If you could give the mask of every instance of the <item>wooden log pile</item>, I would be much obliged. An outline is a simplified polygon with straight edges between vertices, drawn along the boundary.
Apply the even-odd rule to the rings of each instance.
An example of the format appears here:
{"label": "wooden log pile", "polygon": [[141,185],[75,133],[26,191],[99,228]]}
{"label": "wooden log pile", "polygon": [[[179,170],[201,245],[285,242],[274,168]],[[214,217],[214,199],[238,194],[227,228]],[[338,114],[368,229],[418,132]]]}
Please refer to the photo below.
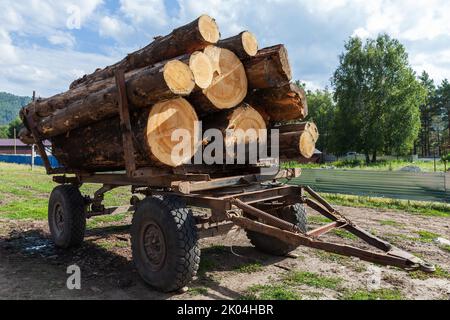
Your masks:
{"label": "wooden log pile", "polygon": [[[120,116],[121,94],[115,78],[117,72],[124,73],[124,87],[129,108],[135,160],[137,167],[178,167],[189,163],[199,148],[206,148],[212,140],[206,135],[201,143],[196,143],[195,139],[202,134],[195,123],[202,119],[204,132],[214,127],[224,133],[228,130],[248,129],[261,130],[275,128],[280,130],[280,155],[288,159],[309,158],[313,155],[318,137],[317,127],[310,123],[299,123],[304,120],[308,113],[305,91],[292,83],[292,73],[286,48],[282,44],[259,50],[257,39],[251,32],[245,31],[236,36],[220,40],[220,32],[215,20],[205,14],[194,21],[173,31],[165,37],[156,37],[152,43],[128,56],[116,64],[100,69],[73,82],[68,91],[45,99],[36,99],[20,111],[26,127],[20,134],[21,141],[30,144],[47,138],[52,142],[53,152],[60,164],[69,169],[91,172],[123,170],[125,166],[125,154],[122,136],[125,129]],[[175,159],[171,153],[179,141],[172,141],[172,133],[177,129],[183,129],[193,138],[187,146],[189,153]],[[293,121],[298,123],[292,125],[280,125]],[[225,145],[235,138],[228,136]],[[247,139],[244,143],[252,142]]]}

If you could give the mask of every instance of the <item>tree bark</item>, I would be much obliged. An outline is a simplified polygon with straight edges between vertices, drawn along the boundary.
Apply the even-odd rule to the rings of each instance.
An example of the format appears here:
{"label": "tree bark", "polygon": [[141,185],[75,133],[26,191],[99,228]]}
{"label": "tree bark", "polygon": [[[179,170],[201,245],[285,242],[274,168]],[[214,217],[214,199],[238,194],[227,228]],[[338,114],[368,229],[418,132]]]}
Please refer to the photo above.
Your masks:
{"label": "tree bark", "polygon": [[[193,75],[189,67],[180,61],[175,60],[169,62],[163,67],[145,68],[135,73],[130,77],[127,74],[126,83],[127,97],[132,108],[139,108],[150,107],[154,104],[163,101],[190,94],[195,86]],[[87,96],[83,99],[73,102],[64,109],[57,110],[50,116],[45,118],[37,124],[37,128],[44,138],[48,138],[59,135],[80,127],[85,126],[115,115],[119,114],[118,101],[118,91],[115,84],[100,91],[92,93]]]}
{"label": "tree bark", "polygon": [[279,150],[280,158],[285,159],[295,160],[300,158],[304,158],[309,159],[314,155],[315,151],[315,144],[314,140],[309,132],[305,131],[298,131],[296,132],[292,132],[282,133],[278,136],[280,137],[279,144]]}
{"label": "tree bark", "polygon": [[[156,104],[152,109],[145,109],[135,110],[131,115],[132,130],[134,137],[135,159],[138,167],[176,167],[188,162],[197,149],[193,141],[195,136],[194,121],[198,121],[195,111],[186,100],[181,98]],[[76,129],[66,134],[52,138],[53,151],[60,164],[67,168],[89,172],[116,171],[125,169],[124,153],[120,120],[119,116],[115,116],[85,127]],[[172,148],[179,142],[172,142],[172,133],[177,129],[185,129],[192,135],[191,154],[173,161],[171,157]]]}
{"label": "tree bark", "polygon": [[70,86],[71,90],[83,84],[90,83],[113,77],[116,70],[122,69],[126,72],[135,69],[153,65],[161,61],[171,59],[189,53],[204,49],[208,45],[217,43],[220,37],[220,33],[216,23],[210,16],[204,15],[194,21],[186,25],[176,29],[169,35],[162,37],[156,37],[152,43],[141,49],[128,55],[125,59],[111,66],[98,70],[75,81]]}
{"label": "tree bark", "polygon": [[292,73],[286,48],[282,45],[277,45],[259,50],[256,55],[243,61],[247,75],[250,89],[263,89],[282,86],[288,84],[292,78]]}
{"label": "tree bark", "polygon": [[265,114],[268,116],[268,120],[274,122],[279,122],[303,119],[308,115],[308,108],[305,91],[294,84],[286,84],[281,87],[256,90],[249,95],[248,100],[250,103],[264,110]]}
{"label": "tree bark", "polygon": [[[75,101],[83,99],[89,95],[115,85],[115,79],[113,77],[92,83],[82,84],[75,88],[66,92],[58,94],[52,97],[44,99],[39,99],[27,107],[29,112],[35,113],[35,119],[39,121],[43,117],[48,117],[57,110],[63,109]],[[196,52],[177,57],[176,59],[188,65],[193,73],[195,83],[198,88],[203,89],[207,88],[211,85],[214,71],[209,57],[197,50]],[[140,73],[143,69],[138,69],[130,71],[125,76],[129,78]],[[153,68],[162,68],[170,61],[164,61],[153,66]]]}
{"label": "tree bark", "polygon": [[304,132],[302,131],[308,132],[310,133],[315,143],[319,140],[319,136],[320,136],[318,129],[315,123],[311,122],[304,122],[302,123],[285,125],[281,126],[277,126],[272,129],[278,129],[280,133],[299,132]]}
{"label": "tree bark", "polygon": [[196,91],[191,94],[188,99],[196,108],[199,115],[204,115],[215,112],[236,107],[243,101],[247,94],[248,83],[244,67],[238,57],[231,51],[227,49],[220,48],[213,46],[209,46],[203,52],[210,58],[213,68],[215,74],[211,84],[208,88],[200,91]]}
{"label": "tree bark", "polygon": [[227,49],[233,52],[241,59],[246,59],[255,56],[258,52],[258,42],[254,34],[248,31],[244,31],[238,35],[225,39],[219,41],[217,45],[219,47]]}

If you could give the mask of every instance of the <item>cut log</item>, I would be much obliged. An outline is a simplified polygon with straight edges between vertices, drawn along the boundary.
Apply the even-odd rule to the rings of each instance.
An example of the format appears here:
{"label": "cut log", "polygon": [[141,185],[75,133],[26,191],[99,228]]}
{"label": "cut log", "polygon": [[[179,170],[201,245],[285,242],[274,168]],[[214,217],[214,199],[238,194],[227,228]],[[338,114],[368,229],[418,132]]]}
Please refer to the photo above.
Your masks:
{"label": "cut log", "polygon": [[[116,84],[114,77],[91,83],[83,84],[73,89],[46,99],[39,99],[35,102],[27,106],[29,112],[35,113],[35,119],[38,120],[40,118],[49,116],[57,110],[65,108],[72,103],[78,100],[83,99],[90,94],[100,91]],[[209,57],[200,51],[196,51],[196,52],[178,57],[175,59],[187,64],[188,64],[193,74],[196,86],[201,89],[208,88],[211,84],[214,71]],[[138,74],[143,69],[135,69],[126,74],[128,78]],[[162,68],[170,61],[164,61],[155,65],[154,68]]]}
{"label": "cut log", "polygon": [[308,115],[308,109],[305,91],[301,88],[294,84],[288,84],[278,88],[273,88],[256,90],[250,94],[248,100],[251,104],[263,109],[265,114],[267,114],[269,121],[275,122],[279,122],[303,119]]}
{"label": "cut log", "polygon": [[219,41],[217,46],[223,48],[230,50],[236,54],[240,59],[246,59],[252,57],[256,55],[258,51],[258,42],[254,34],[248,31],[244,31],[238,35],[225,39]]}
{"label": "cut log", "polygon": [[314,155],[316,143],[318,139],[319,135],[316,125],[310,122],[305,122],[305,123],[286,125],[272,128],[279,130],[279,150],[280,158],[294,160],[305,158],[303,159],[310,159]]}
{"label": "cut log", "polygon": [[297,132],[280,133],[279,137],[280,139],[279,146],[279,150],[280,158],[295,159],[301,157],[309,159],[314,155],[315,149],[315,142],[311,134],[307,131],[301,131]]}
{"label": "cut log", "polygon": [[210,57],[213,66],[214,76],[212,83],[207,89],[195,92],[189,97],[189,101],[195,106],[198,113],[202,115],[226,109],[230,109],[236,107],[243,101],[247,94],[247,90],[248,86],[246,74],[243,65],[237,56],[231,50],[210,46],[203,50],[205,54]]}
{"label": "cut log", "polygon": [[189,66],[193,74],[196,86],[201,89],[206,89],[210,87],[212,83],[214,74],[213,66],[211,60],[207,55],[202,52],[195,52],[190,56],[189,61]]}
{"label": "cut log", "polygon": [[[126,75],[126,86],[129,103],[131,108],[149,107],[156,103],[163,101],[172,99],[178,96],[185,96],[190,94],[195,86],[192,72],[187,65],[177,60],[173,60],[165,64],[163,67],[145,68],[130,77]],[[85,126],[98,121],[118,114],[119,110],[118,105],[118,91],[116,85],[114,84],[100,91],[92,93],[85,98],[77,101],[69,105],[64,109],[57,110],[50,116],[43,119],[36,127],[44,139],[62,134],[74,129]]]}
{"label": "cut log", "polygon": [[[236,160],[241,164],[256,164],[258,157],[258,142],[265,142],[267,137],[261,130],[266,133],[267,128],[266,123],[260,114],[253,108],[246,104],[242,104],[241,106],[232,110],[228,110],[206,117],[202,119],[203,126],[205,150],[205,155],[212,155],[217,162],[215,164],[225,163],[229,164],[228,159],[233,160],[233,164],[237,164]],[[208,150],[210,142],[212,147],[217,148],[218,146],[215,142],[218,137],[223,145],[223,155],[217,158],[215,150]],[[209,129],[219,130],[220,134],[219,137],[212,133]],[[250,144],[257,147],[254,149],[249,147]],[[249,153],[251,150],[255,152],[254,154]]]}
{"label": "cut log", "polygon": [[220,37],[220,33],[217,25],[214,19],[206,15],[203,15],[191,23],[174,30],[170,35],[162,37],[156,37],[155,41],[140,50],[128,55],[125,59],[113,65],[97,71],[73,82],[70,86],[71,89],[86,83],[90,83],[101,80],[113,77],[116,70],[122,69],[126,72],[135,69],[153,65],[161,61],[171,59],[184,54],[193,52],[204,49],[208,45],[217,43]]}
{"label": "cut log", "polygon": [[278,129],[280,133],[286,133],[293,132],[306,131],[310,133],[313,138],[314,141],[317,142],[319,138],[319,132],[317,127],[315,123],[311,122],[304,122],[302,123],[285,125],[276,127],[274,127],[274,129]]}
{"label": "cut log", "polygon": [[[199,132],[194,131],[199,129],[198,122],[199,120],[193,107],[184,99],[178,99],[159,103],[152,107],[148,120],[146,131],[148,145],[152,154],[162,163],[171,167],[177,167],[183,164],[188,163],[195,153],[198,146],[195,146],[195,141],[199,136]],[[183,150],[189,150],[184,154],[175,154],[173,151],[175,147],[181,143],[173,140],[173,135],[175,130],[184,130],[179,132],[179,136],[186,138],[182,142]]]}
{"label": "cut log", "polygon": [[292,78],[292,73],[286,48],[282,45],[278,45],[266,48],[259,50],[255,56],[247,59],[243,62],[247,74],[249,86],[252,89],[262,89],[282,86],[288,84]]}
{"label": "cut log", "polygon": [[[252,142],[256,142],[262,137],[260,134],[260,130],[267,130],[266,122],[257,110],[247,104],[242,104],[240,107],[230,110],[223,111],[219,113],[202,118],[203,130],[205,132],[209,129],[215,129],[220,130],[224,138],[225,145],[230,144],[235,144],[238,140],[238,133],[241,132],[245,133],[249,130],[254,130],[257,136],[247,135],[240,142],[247,144]],[[227,136],[227,130],[234,130],[235,134]],[[203,137],[207,140],[212,139],[207,134]]]}
{"label": "cut log", "polygon": [[[187,154],[180,158],[171,156],[172,148],[179,142],[172,142],[172,133],[177,129],[183,129],[190,133],[193,140],[196,134],[194,124],[198,119],[193,108],[185,99],[180,98],[156,104],[150,109],[135,110],[132,115],[131,120],[135,144],[135,156],[137,167],[177,167],[189,161],[196,150],[196,145],[191,141],[191,154]],[[64,167],[89,172],[95,172],[124,170],[125,166],[123,146],[119,116],[100,121],[95,124],[74,130],[67,134],[54,137],[52,141],[54,154],[58,160]]]}

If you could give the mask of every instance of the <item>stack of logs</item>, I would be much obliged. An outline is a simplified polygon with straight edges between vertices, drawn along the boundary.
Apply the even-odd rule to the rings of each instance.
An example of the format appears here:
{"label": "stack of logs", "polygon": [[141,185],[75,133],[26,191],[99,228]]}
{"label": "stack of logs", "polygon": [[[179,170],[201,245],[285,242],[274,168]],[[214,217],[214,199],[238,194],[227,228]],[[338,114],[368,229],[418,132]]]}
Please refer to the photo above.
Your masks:
{"label": "stack of logs", "polygon": [[[224,131],[228,129],[271,129],[277,125],[280,130],[280,154],[283,158],[295,160],[309,158],[313,155],[318,137],[317,127],[311,123],[300,123],[308,114],[305,91],[291,83],[292,77],[287,51],[283,44],[258,50],[258,44],[254,35],[247,31],[228,39],[220,40],[220,32],[214,19],[205,15],[192,22],[175,30],[167,36],[156,38],[151,44],[129,55],[118,63],[96,71],[73,82],[68,91],[46,99],[37,99],[20,111],[26,127],[20,134],[22,141],[29,144],[48,139],[52,142],[53,152],[60,163],[66,168],[91,172],[123,170],[125,165],[122,133],[125,129],[120,114],[120,85],[116,78],[118,72],[124,74],[124,89],[128,106],[136,165],[140,167],[178,167],[190,162],[200,144],[193,141],[187,145],[190,151],[182,157],[172,158],[172,150],[180,141],[172,141],[172,133],[177,129],[183,129],[190,133],[193,140],[198,136],[196,121],[203,120],[203,130],[214,128]],[[204,140],[200,148],[209,142]],[[294,122],[298,124],[279,125]]]}

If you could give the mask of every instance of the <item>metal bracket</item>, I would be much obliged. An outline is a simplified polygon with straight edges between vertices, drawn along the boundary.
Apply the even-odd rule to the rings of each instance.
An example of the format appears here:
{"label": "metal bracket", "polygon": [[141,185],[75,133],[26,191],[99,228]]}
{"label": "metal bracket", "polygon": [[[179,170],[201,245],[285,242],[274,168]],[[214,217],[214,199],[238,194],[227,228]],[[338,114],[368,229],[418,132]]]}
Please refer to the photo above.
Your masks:
{"label": "metal bracket", "polygon": [[133,138],[130,119],[129,107],[126,89],[125,77],[123,69],[120,69],[115,72],[115,80],[118,92],[118,99],[120,118],[120,124],[122,132],[123,145],[124,153],[124,157],[127,175],[129,177],[133,177],[136,171],[135,155],[135,151],[133,142]]}

